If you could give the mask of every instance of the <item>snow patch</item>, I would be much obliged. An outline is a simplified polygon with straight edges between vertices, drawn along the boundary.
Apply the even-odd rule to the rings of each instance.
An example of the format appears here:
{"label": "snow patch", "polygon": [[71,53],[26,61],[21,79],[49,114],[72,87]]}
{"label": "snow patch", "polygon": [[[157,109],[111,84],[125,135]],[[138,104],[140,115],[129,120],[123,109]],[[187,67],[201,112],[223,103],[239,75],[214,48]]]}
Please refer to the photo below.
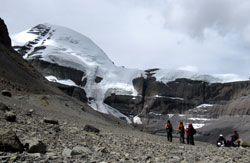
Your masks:
{"label": "snow patch", "polygon": [[194,80],[204,81],[210,83],[223,83],[237,81],[241,81],[248,80],[247,78],[243,78],[238,75],[234,74],[221,74],[209,75],[203,74],[193,71],[188,71],[181,69],[176,70],[172,69],[160,69],[156,71],[153,73],[157,73],[153,76],[156,77],[156,80],[165,83],[172,81],[174,81],[179,78],[184,78]]}
{"label": "snow patch", "polygon": [[143,124],[140,117],[136,116],[133,118],[133,122],[136,124]]}
{"label": "snow patch", "polygon": [[174,97],[164,96],[157,95],[153,96],[146,97],[148,98],[164,98],[176,100],[184,100],[184,98],[178,97]]}
{"label": "snow patch", "polygon": [[200,121],[208,121],[212,119],[202,118],[189,118],[187,119],[192,120],[197,121],[195,120]]}
{"label": "snow patch", "polygon": [[200,108],[209,107],[213,107],[215,105],[213,104],[202,104],[198,106],[195,108]]}
{"label": "snow patch", "polygon": [[37,37],[37,35],[31,33],[27,33],[29,32],[29,30],[25,30],[27,31],[24,31],[15,35],[11,36],[12,38],[12,43],[13,45],[17,45],[21,46],[25,44],[30,41],[35,40]]}
{"label": "snow patch", "polygon": [[78,85],[73,81],[69,79],[64,80],[60,80],[58,79],[54,76],[45,76],[45,77],[48,81],[60,83],[65,85],[74,86],[78,87]]}
{"label": "snow patch", "polygon": [[175,114],[168,114],[169,118],[172,118],[174,115]]}
{"label": "snow patch", "polygon": [[193,123],[193,127],[196,129],[201,128],[204,126],[205,126],[205,124]]}
{"label": "snow patch", "polygon": [[161,116],[163,114],[153,112],[149,112],[150,115]]}

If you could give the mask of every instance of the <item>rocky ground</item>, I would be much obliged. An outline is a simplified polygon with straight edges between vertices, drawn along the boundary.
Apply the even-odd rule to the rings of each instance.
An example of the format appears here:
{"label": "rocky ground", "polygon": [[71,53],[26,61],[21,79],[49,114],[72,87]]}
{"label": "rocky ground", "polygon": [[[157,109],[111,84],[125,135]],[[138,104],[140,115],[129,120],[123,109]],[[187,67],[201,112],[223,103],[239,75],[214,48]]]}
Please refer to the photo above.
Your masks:
{"label": "rocky ground", "polygon": [[[198,142],[193,146],[179,143],[176,137],[171,144],[167,141],[165,136],[160,136],[144,133],[136,130],[131,127],[126,125],[122,122],[93,111],[89,108],[78,101],[61,96],[51,95],[17,95],[10,97],[0,95],[1,108],[0,111],[0,134],[2,129],[10,129],[14,131],[22,144],[29,144],[29,147],[26,146],[24,152],[0,152],[0,161],[3,162],[95,162],[191,162],[250,162],[249,154],[250,148],[217,148],[215,145]],[[84,126],[88,124],[95,127],[101,131],[93,132],[84,130]],[[8,115],[15,115],[16,119],[12,120],[7,118]],[[37,148],[31,149],[32,144],[37,143]],[[44,146],[46,149],[44,152]]]}

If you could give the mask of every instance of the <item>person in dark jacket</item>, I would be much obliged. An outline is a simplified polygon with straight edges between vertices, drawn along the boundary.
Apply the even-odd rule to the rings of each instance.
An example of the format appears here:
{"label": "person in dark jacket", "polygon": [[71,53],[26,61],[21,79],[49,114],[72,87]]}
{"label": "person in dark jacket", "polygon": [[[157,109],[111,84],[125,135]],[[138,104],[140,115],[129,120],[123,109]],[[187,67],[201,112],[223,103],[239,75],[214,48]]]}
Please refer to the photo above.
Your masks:
{"label": "person in dark jacket", "polygon": [[226,140],[223,136],[221,133],[217,141],[217,147],[227,146],[226,145]]}
{"label": "person in dark jacket", "polygon": [[239,139],[239,135],[236,129],[233,130],[233,135],[231,137],[231,146],[236,146],[234,143],[235,141]]}
{"label": "person in dark jacket", "polygon": [[196,131],[193,127],[191,122],[188,126],[187,130],[186,128],[187,143],[188,144],[195,145],[194,142],[194,134],[196,134]]}
{"label": "person in dark jacket", "polygon": [[165,128],[167,133],[167,137],[169,142],[172,142],[172,132],[173,128],[172,130],[172,125],[169,119],[165,125]]}
{"label": "person in dark jacket", "polygon": [[184,137],[185,133],[185,129],[182,121],[180,121],[180,125],[179,123],[177,130],[180,135],[180,143],[186,144],[185,143],[184,139],[186,139]]}

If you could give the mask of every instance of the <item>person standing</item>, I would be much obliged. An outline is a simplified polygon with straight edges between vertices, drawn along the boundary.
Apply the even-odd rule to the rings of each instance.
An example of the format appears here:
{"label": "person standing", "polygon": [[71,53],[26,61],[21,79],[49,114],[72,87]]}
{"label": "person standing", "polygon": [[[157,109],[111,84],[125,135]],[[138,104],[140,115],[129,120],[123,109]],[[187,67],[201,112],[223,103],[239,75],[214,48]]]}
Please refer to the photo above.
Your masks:
{"label": "person standing", "polygon": [[193,127],[191,122],[188,126],[187,130],[186,128],[187,143],[188,144],[195,145],[194,142],[194,134],[196,134],[196,131]]}
{"label": "person standing", "polygon": [[180,135],[180,143],[181,143],[185,144],[184,137],[185,133],[185,129],[182,121],[180,121],[180,125],[179,123],[177,130]]}
{"label": "person standing", "polygon": [[172,125],[169,119],[165,125],[165,127],[167,134],[167,138],[169,142],[172,142],[172,132],[173,128],[172,130]]}

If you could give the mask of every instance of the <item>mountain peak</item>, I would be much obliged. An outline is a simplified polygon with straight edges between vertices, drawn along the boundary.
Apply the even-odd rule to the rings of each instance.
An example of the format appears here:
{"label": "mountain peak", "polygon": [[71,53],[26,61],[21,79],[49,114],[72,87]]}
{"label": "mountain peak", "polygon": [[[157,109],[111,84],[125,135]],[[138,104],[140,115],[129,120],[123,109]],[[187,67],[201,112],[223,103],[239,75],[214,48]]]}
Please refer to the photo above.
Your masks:
{"label": "mountain peak", "polygon": [[13,40],[14,48],[26,59],[31,59],[40,58],[43,60],[60,65],[68,67],[72,67],[79,70],[79,65],[90,65],[94,66],[98,65],[113,66],[113,63],[101,49],[92,41],[87,37],[83,35],[68,28],[60,26],[44,23],[45,24],[40,24],[30,29],[23,32],[17,34],[13,36]]}

